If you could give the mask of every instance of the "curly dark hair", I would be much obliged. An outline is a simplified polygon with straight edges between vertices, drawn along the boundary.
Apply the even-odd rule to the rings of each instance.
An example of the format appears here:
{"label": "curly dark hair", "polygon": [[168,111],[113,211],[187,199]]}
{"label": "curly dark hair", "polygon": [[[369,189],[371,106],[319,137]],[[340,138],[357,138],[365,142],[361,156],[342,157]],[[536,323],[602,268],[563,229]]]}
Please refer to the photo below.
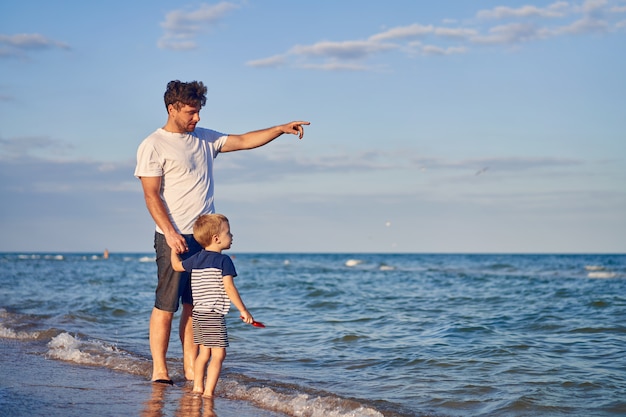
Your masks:
{"label": "curly dark hair", "polygon": [[174,105],[176,109],[180,109],[181,105],[199,106],[203,107],[206,102],[207,87],[202,82],[194,81],[185,83],[178,80],[169,81],[164,97],[164,99],[166,110],[170,104]]}

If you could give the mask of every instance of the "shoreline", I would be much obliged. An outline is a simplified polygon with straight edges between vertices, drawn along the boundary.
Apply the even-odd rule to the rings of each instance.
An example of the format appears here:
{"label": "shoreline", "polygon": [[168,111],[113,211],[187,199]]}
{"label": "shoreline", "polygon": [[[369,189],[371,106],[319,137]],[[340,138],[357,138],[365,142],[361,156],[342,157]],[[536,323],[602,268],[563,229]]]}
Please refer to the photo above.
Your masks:
{"label": "shoreline", "polygon": [[284,417],[286,415],[258,408],[247,402],[217,397],[212,401],[191,393],[191,384],[177,382],[174,386],[153,383],[140,376],[114,371],[110,369],[73,364],[46,358],[43,349],[35,342],[0,338],[0,371],[4,377],[0,379],[0,407],[6,415],[17,417],[44,415],[51,417],[67,417],[135,415],[145,417],[181,416],[188,417],[236,417],[247,416],[270,417]]}

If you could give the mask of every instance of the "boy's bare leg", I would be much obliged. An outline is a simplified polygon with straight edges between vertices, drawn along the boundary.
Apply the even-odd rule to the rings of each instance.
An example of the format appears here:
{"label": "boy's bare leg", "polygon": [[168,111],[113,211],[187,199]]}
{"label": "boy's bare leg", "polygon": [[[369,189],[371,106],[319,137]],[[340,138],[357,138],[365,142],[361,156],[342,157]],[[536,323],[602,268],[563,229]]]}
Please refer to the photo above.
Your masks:
{"label": "boy's bare leg", "polygon": [[161,379],[170,380],[166,362],[166,355],[168,348],[172,322],[173,318],[173,313],[161,310],[155,307],[152,311],[149,328],[149,340],[151,353],[153,362],[152,381]]}
{"label": "boy's bare leg", "polygon": [[210,360],[207,371],[207,375],[205,388],[203,396],[211,398],[214,397],[215,390],[219,377],[222,367],[223,362],[226,356],[226,348],[211,348],[211,355]]}
{"label": "boy's bare leg", "polygon": [[211,357],[211,349],[204,346],[200,346],[198,355],[195,362],[194,367],[195,374],[194,381],[193,393],[202,394],[204,391],[204,387],[205,371],[208,363]]}
{"label": "boy's bare leg", "polygon": [[179,330],[179,334],[183,350],[183,361],[185,378],[190,381],[194,381],[194,364],[198,354],[198,345],[195,344],[193,338],[193,324],[191,316],[193,308],[192,304],[183,304],[183,307],[180,319]]}

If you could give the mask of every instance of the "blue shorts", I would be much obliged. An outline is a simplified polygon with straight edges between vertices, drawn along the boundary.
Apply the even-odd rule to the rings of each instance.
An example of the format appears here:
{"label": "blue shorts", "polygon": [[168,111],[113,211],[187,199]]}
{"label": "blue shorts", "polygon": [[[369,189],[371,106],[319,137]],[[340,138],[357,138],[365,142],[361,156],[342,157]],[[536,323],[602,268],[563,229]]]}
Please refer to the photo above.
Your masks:
{"label": "blue shorts", "polygon": [[[178,272],[173,270],[171,266],[171,251],[163,234],[155,232],[154,245],[156,257],[158,281],[155,296],[155,308],[165,311],[175,313],[179,307],[179,298],[185,304],[193,304],[191,289],[190,274],[186,272]],[[200,251],[202,248],[195,240],[192,235],[183,235],[186,241],[189,250],[185,253],[181,254],[181,258],[185,259]]]}

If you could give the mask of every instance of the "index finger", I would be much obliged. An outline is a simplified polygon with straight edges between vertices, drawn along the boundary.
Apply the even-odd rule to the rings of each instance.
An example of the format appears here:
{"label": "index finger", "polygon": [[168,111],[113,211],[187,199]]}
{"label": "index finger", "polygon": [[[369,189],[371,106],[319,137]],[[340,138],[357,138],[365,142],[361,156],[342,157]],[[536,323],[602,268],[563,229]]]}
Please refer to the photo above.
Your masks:
{"label": "index finger", "polygon": [[298,121],[300,122],[294,122],[295,126],[294,126],[296,131],[297,130],[299,133],[299,139],[302,139],[304,134],[304,129],[303,125],[310,125],[310,122],[302,121]]}

